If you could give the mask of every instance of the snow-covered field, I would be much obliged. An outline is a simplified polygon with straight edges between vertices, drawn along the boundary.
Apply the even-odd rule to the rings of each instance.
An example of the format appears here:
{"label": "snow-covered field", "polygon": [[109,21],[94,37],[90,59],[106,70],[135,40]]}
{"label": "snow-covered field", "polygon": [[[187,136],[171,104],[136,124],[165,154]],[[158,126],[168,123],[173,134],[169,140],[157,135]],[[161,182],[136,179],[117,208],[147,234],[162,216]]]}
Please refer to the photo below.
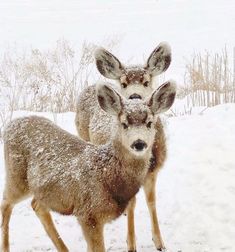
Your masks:
{"label": "snow-covered field", "polygon": [[[173,60],[163,79],[174,78],[179,85],[183,83],[186,59],[189,60],[192,52],[219,52],[226,44],[230,63],[232,56],[232,49],[235,44],[235,0],[111,0],[0,0],[0,61],[8,46],[19,50],[33,48],[46,49],[55,47],[55,42],[62,37],[68,40],[75,49],[80,49],[84,40],[103,46],[103,42],[111,38],[120,38],[120,45],[112,51],[122,61],[129,64],[142,63],[160,41],[168,41],[172,48]],[[164,240],[169,252],[235,252],[235,246],[235,104],[226,104],[207,109],[201,108],[194,108],[190,116],[166,118],[166,127],[169,151],[169,156],[164,168],[159,174],[158,187],[158,209],[161,229]],[[30,199],[15,206],[10,226],[11,252],[50,251],[56,251],[30,206]],[[136,227],[138,252],[151,252],[155,251],[152,240],[149,217],[142,190],[139,192],[136,210]],[[79,226],[74,218],[53,214],[56,225],[60,233],[71,252],[86,252],[86,246]],[[123,216],[116,221],[106,226],[105,234],[106,246],[109,251],[126,252],[126,217]],[[56,114],[42,113],[67,130],[75,134],[74,113]],[[3,147],[0,143],[0,198],[4,184]],[[178,101],[174,108],[176,112],[184,108],[183,101]],[[36,113],[19,111],[14,113],[14,117]]]}
{"label": "snow-covered field", "polygon": [[[169,252],[235,252],[235,157],[234,153],[235,145],[235,104],[226,104],[205,110],[203,114],[180,117],[174,117],[166,119],[166,127],[169,150],[169,156],[164,168],[160,173],[158,183],[158,207],[161,230]],[[10,225],[10,240],[12,252],[33,251],[56,251],[30,206],[30,201],[28,200],[15,206]],[[86,252],[86,246],[79,226],[75,218],[53,214],[54,219],[60,233],[71,252]],[[142,191],[139,192],[136,213],[137,246],[139,252],[150,252],[155,251],[151,238],[150,223],[147,209]],[[105,234],[106,246],[109,251],[126,252],[126,216],[122,217],[106,226]],[[74,113],[56,114],[42,114],[56,121],[61,126],[71,132],[75,133],[74,118]],[[4,179],[4,168],[1,144],[0,161],[0,194],[2,194]],[[16,112],[14,116],[21,116],[30,113],[26,112]]]}

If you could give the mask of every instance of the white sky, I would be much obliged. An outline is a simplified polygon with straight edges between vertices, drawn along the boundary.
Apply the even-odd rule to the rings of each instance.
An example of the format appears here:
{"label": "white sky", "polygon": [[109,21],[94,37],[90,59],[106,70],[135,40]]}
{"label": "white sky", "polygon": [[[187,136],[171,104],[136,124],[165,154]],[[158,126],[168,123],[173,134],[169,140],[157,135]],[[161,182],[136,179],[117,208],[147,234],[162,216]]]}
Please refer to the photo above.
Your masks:
{"label": "white sky", "polygon": [[235,0],[229,0],[127,0],[96,0],[0,0],[0,52],[1,54],[8,45],[16,42],[19,46],[28,47],[49,48],[53,46],[58,39],[62,37],[71,41],[73,46],[79,48],[81,44],[84,40],[102,45],[102,41],[106,38],[118,35],[122,37],[120,47],[113,52],[124,62],[131,58],[131,63],[142,63],[143,61],[160,41],[168,41],[172,47],[173,53],[173,61],[171,66],[166,75],[166,78],[173,78],[180,82],[182,81],[184,70],[185,58],[189,58],[194,51],[220,51],[226,44],[229,52],[232,56],[232,48],[235,44]]}

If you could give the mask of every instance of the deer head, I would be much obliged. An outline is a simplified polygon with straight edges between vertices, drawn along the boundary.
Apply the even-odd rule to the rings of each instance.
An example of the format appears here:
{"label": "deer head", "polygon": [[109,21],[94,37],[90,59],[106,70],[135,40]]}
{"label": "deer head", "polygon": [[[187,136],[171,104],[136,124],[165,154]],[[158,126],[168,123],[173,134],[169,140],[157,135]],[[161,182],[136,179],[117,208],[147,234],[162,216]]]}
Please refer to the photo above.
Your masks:
{"label": "deer head", "polygon": [[106,50],[102,48],[98,48],[95,53],[96,66],[100,73],[107,78],[117,80],[119,83],[121,88],[121,92],[126,98],[131,99],[141,99],[146,97],[152,93],[153,89],[152,81],[153,77],[158,75],[167,70],[171,62],[171,51],[170,46],[166,43],[161,42],[150,55],[145,65],[141,66],[125,66],[112,54]]}
{"label": "deer head", "polygon": [[137,99],[127,99],[112,88],[106,84],[98,85],[97,90],[97,96],[99,104],[102,109],[116,118],[117,131],[115,136],[118,138],[120,143],[130,152],[137,156],[143,156],[147,151],[151,149],[154,141],[154,136],[156,132],[154,126],[158,115],[168,110],[172,105],[174,101],[176,93],[176,87],[174,83],[169,81],[163,84],[150,95],[150,97],[145,100]]}

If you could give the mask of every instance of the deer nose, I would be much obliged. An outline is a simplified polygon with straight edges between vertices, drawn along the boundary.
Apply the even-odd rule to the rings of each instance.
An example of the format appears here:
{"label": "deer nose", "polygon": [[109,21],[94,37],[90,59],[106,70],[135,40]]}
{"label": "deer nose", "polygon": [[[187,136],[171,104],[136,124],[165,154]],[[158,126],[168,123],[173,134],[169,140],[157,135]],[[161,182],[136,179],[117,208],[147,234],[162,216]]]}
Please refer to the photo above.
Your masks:
{"label": "deer nose", "polygon": [[128,98],[131,99],[142,99],[142,97],[138,94],[135,93],[133,94]]}
{"label": "deer nose", "polygon": [[135,141],[131,146],[131,148],[136,150],[137,151],[141,151],[145,148],[147,148],[147,144],[143,141],[139,139]]}

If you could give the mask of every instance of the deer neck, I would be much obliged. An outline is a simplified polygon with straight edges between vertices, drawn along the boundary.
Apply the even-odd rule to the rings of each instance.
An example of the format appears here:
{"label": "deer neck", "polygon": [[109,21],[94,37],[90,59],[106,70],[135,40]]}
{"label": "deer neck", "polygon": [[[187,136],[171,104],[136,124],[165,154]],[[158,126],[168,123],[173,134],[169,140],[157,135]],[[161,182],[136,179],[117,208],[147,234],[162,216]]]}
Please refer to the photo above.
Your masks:
{"label": "deer neck", "polygon": [[114,139],[112,143],[117,158],[119,159],[122,166],[122,172],[129,176],[133,176],[135,178],[141,180],[146,174],[150,163],[151,155],[152,157],[151,150],[146,152],[146,154],[141,157],[136,156],[124,147],[120,139]]}
{"label": "deer neck", "polygon": [[128,203],[135,195],[139,190],[143,183],[148,171],[150,156],[151,158],[151,153],[142,158],[138,158],[125,149],[122,144],[119,140],[115,140],[111,143],[115,154],[114,154],[116,161],[116,167],[112,167],[115,171],[113,169],[111,174],[105,178],[105,186],[111,197],[117,205],[117,209],[118,215],[122,213],[126,207]]}

